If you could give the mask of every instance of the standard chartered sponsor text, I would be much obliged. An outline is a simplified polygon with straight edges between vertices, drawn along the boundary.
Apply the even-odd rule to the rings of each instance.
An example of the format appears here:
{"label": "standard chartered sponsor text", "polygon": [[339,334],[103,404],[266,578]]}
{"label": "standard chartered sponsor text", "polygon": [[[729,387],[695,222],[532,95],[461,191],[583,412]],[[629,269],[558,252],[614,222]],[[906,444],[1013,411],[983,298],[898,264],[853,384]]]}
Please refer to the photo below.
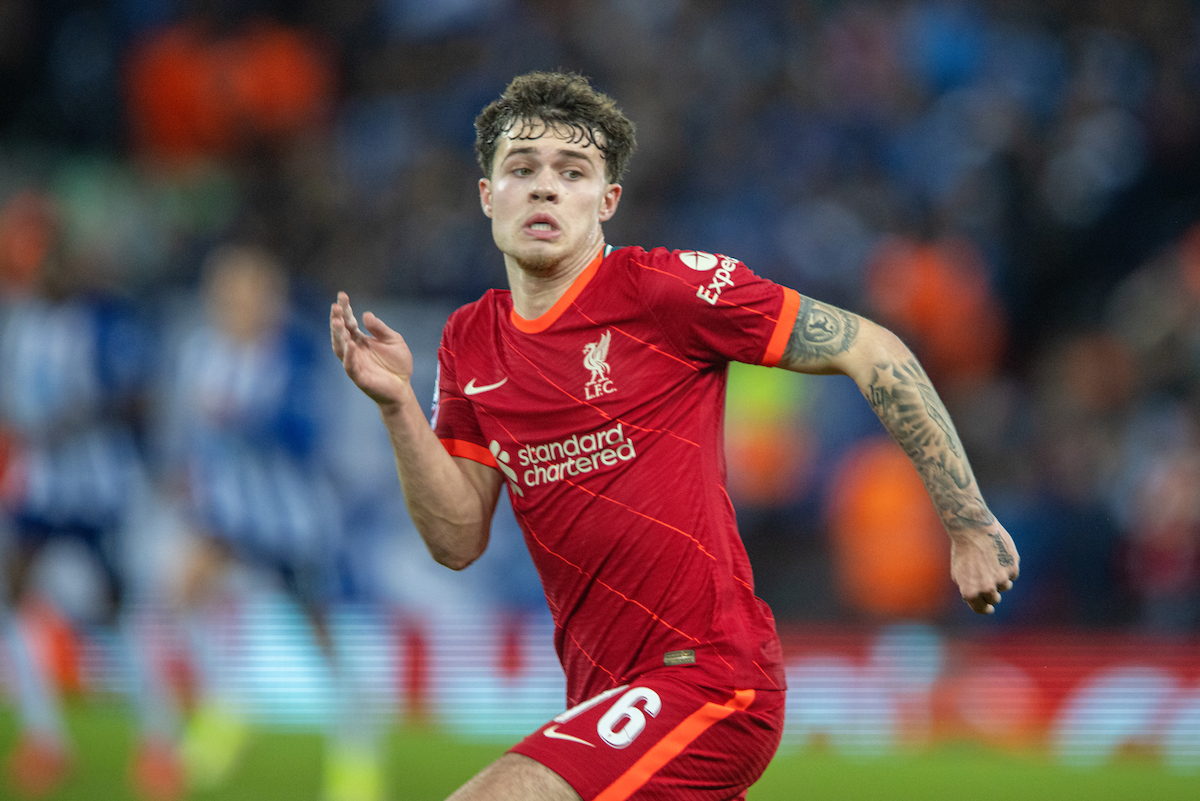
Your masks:
{"label": "standard chartered sponsor text", "polygon": [[627,462],[637,457],[633,441],[626,438],[622,423],[617,423],[610,428],[582,435],[577,434],[565,439],[545,444],[523,446],[517,453],[519,464],[526,467],[522,477],[525,485],[531,487],[610,468],[622,462]]}

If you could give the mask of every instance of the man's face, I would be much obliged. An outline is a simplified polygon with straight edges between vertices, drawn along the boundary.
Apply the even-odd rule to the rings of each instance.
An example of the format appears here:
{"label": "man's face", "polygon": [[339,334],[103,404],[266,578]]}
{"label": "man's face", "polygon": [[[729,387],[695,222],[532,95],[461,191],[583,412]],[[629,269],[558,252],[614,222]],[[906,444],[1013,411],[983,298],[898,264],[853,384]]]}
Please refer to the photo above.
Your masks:
{"label": "man's face", "polygon": [[615,213],[622,187],[607,182],[603,154],[591,142],[573,137],[570,129],[545,126],[536,121],[532,129],[538,138],[511,138],[511,132],[528,133],[531,127],[519,121],[498,142],[490,178],[481,179],[479,186],[483,212],[492,219],[493,237],[499,249],[529,272],[548,272],[566,259],[591,257],[590,250],[602,241],[600,225]]}
{"label": "man's face", "polygon": [[230,339],[242,344],[252,343],[280,325],[286,315],[287,295],[286,280],[279,267],[254,251],[247,249],[232,249],[218,255],[205,280],[208,311],[213,324]]}

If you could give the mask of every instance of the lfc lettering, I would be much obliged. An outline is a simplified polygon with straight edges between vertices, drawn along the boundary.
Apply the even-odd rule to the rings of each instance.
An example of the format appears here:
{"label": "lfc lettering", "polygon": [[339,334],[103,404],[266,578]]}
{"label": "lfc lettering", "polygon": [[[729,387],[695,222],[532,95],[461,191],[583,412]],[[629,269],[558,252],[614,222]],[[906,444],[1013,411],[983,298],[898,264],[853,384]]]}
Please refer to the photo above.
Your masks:
{"label": "lfc lettering", "polygon": [[606,394],[610,394],[615,391],[616,387],[611,379],[604,379],[597,382],[590,382],[585,385],[585,398],[588,400],[593,400]]}

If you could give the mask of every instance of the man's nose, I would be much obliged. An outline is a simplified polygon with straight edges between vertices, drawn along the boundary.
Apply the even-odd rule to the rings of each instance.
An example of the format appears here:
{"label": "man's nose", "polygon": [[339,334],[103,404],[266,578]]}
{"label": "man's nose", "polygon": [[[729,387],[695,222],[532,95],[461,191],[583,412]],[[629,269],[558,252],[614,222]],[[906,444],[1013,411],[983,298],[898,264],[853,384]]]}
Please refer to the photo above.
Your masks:
{"label": "man's nose", "polygon": [[556,175],[553,170],[547,169],[543,169],[538,172],[536,180],[530,189],[531,199],[552,202],[556,201],[558,197],[558,189]]}

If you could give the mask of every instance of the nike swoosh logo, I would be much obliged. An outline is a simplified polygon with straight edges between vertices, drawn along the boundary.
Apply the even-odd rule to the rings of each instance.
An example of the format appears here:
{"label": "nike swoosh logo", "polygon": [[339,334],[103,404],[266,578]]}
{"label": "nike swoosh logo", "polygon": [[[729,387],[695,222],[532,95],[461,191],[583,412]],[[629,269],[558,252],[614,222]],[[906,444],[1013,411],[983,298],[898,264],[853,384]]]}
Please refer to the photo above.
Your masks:
{"label": "nike swoosh logo", "polygon": [[493,384],[482,386],[476,386],[473,377],[464,388],[464,392],[468,395],[475,395],[495,389],[501,386],[507,382],[508,376]]}
{"label": "nike swoosh logo", "polygon": [[558,724],[554,724],[543,731],[544,736],[553,739],[558,739],[570,741],[586,745],[590,747],[596,746],[592,743],[577,737],[563,733],[557,732]]}

